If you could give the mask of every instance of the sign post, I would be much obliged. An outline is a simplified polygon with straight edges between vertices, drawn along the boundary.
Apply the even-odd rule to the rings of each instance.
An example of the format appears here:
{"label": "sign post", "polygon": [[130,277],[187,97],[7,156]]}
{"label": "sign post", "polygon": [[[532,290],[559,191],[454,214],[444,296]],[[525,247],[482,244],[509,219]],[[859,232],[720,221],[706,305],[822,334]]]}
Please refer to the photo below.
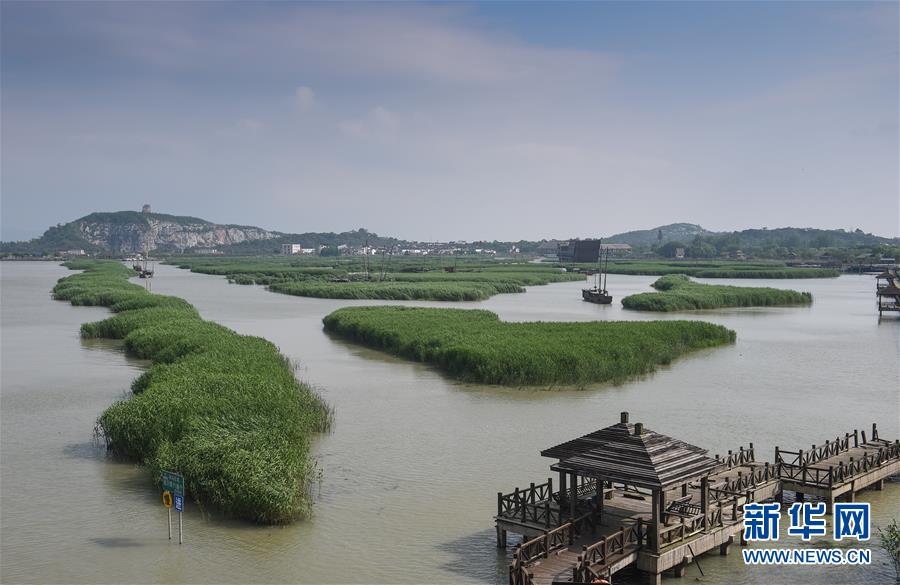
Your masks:
{"label": "sign post", "polygon": [[183,543],[183,516],[185,489],[184,488],[184,479],[182,475],[174,472],[166,471],[162,471],[163,503],[167,509],[168,519],[169,538],[171,541],[172,536],[171,531],[171,508],[174,506],[179,515],[179,544]]}
{"label": "sign post", "polygon": [[171,519],[172,495],[170,491],[165,490],[162,495],[163,506],[166,507],[167,511],[168,537],[170,541],[172,537]]}

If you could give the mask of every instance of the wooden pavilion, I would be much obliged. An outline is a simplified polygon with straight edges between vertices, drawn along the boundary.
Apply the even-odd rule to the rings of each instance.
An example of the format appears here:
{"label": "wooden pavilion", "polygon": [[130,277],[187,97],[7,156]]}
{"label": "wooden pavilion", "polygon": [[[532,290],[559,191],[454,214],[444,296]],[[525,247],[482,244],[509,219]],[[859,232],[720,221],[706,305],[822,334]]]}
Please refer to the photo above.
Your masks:
{"label": "wooden pavilion", "polygon": [[[550,469],[559,473],[561,493],[568,492],[569,516],[574,518],[577,512],[578,486],[587,483],[599,486],[621,485],[624,493],[631,491],[638,496],[648,491],[651,497],[650,520],[646,535],[651,550],[659,551],[659,530],[670,515],[692,517],[707,511],[709,501],[707,478],[721,463],[707,456],[707,450],[661,434],[644,427],[642,423],[629,423],[627,412],[623,412],[619,423],[542,451],[541,455],[559,460]],[[701,503],[691,502],[692,496],[688,493],[691,482],[699,482],[707,487],[701,490]],[[603,497],[595,497],[598,522],[603,523]],[[682,495],[667,502],[667,495],[674,490]]]}
{"label": "wooden pavilion", "polygon": [[753,444],[710,459],[706,450],[629,422],[628,413],[623,412],[619,423],[546,449],[540,454],[555,460],[550,469],[559,474],[558,491],[554,491],[554,479],[506,494],[497,492],[497,547],[507,548],[507,531],[522,535],[521,542],[515,545],[509,567],[509,585],[550,585],[560,583],[588,583],[607,578],[630,566],[645,574],[648,583],[658,585],[666,570],[679,578],[698,556],[714,550],[726,555],[732,543],[742,538],[744,504],[782,498],[783,489],[793,490],[800,501],[804,494],[824,500],[828,508],[839,497],[852,500],[854,493],[872,486],[881,490],[886,477],[900,472],[900,441],[889,442],[879,438],[875,424],[869,441],[865,432],[853,431],[810,450],[786,451],[776,447],[775,464],[757,461]]}

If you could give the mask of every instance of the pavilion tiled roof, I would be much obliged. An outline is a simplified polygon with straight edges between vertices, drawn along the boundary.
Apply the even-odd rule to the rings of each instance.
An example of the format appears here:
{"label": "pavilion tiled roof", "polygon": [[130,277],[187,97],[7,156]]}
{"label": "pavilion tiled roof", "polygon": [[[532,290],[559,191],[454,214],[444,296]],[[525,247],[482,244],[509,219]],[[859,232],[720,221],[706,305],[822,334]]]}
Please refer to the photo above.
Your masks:
{"label": "pavilion tiled roof", "polygon": [[551,468],[558,471],[575,472],[580,475],[648,487],[666,487],[695,479],[710,473],[720,463],[706,455],[707,450],[661,434],[643,427],[640,423],[634,424],[627,423],[627,413],[623,413],[623,422],[616,424],[542,451],[541,455],[561,460]]}

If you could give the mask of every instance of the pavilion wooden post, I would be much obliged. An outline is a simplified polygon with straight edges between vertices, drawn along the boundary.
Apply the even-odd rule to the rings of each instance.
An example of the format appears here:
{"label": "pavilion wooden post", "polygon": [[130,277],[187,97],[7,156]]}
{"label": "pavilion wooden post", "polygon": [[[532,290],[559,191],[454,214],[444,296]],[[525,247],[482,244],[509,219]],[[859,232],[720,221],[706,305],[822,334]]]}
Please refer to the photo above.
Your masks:
{"label": "pavilion wooden post", "polygon": [[660,496],[661,488],[653,488],[652,493],[652,518],[648,533],[648,540],[652,551],[659,552],[660,504]]}
{"label": "pavilion wooden post", "polygon": [[703,476],[701,480],[700,490],[701,506],[703,513],[703,530],[708,532],[709,528],[708,514],[709,500],[709,487],[708,476]]}
{"label": "pavilion wooden post", "polygon": [[604,481],[600,478],[596,478],[596,499],[597,521],[598,524],[602,524],[603,518],[604,492]]}
{"label": "pavilion wooden post", "polygon": [[577,476],[573,471],[571,475],[570,498],[569,506],[570,508],[570,519],[576,518],[576,510],[578,495]]}
{"label": "pavilion wooden post", "polygon": [[663,525],[667,525],[667,516],[665,512],[666,506],[665,488],[660,488],[659,493],[659,503],[658,501],[659,508],[659,517]]}
{"label": "pavilion wooden post", "polygon": [[567,491],[566,472],[561,470],[559,471],[560,477],[560,489],[559,493],[560,497],[559,501],[560,507],[559,514],[560,512],[560,519],[561,521],[566,512],[563,504],[567,495]]}

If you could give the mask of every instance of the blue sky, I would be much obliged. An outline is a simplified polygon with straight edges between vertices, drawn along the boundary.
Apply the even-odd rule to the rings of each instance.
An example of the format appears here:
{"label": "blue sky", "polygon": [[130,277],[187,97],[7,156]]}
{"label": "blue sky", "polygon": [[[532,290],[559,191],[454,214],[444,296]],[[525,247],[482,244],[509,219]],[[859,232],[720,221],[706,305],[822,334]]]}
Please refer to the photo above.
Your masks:
{"label": "blue sky", "polygon": [[695,222],[714,230],[786,225],[854,229],[891,236],[900,235],[898,193],[898,4],[854,2],[478,3],[1,3],[2,15],[2,224],[3,240],[34,237],[48,226],[98,210],[138,209],[148,201],[156,211],[199,216],[222,223],[246,223],[284,231],[340,231],[359,227],[411,239],[507,239],[604,235],[677,221]]}

